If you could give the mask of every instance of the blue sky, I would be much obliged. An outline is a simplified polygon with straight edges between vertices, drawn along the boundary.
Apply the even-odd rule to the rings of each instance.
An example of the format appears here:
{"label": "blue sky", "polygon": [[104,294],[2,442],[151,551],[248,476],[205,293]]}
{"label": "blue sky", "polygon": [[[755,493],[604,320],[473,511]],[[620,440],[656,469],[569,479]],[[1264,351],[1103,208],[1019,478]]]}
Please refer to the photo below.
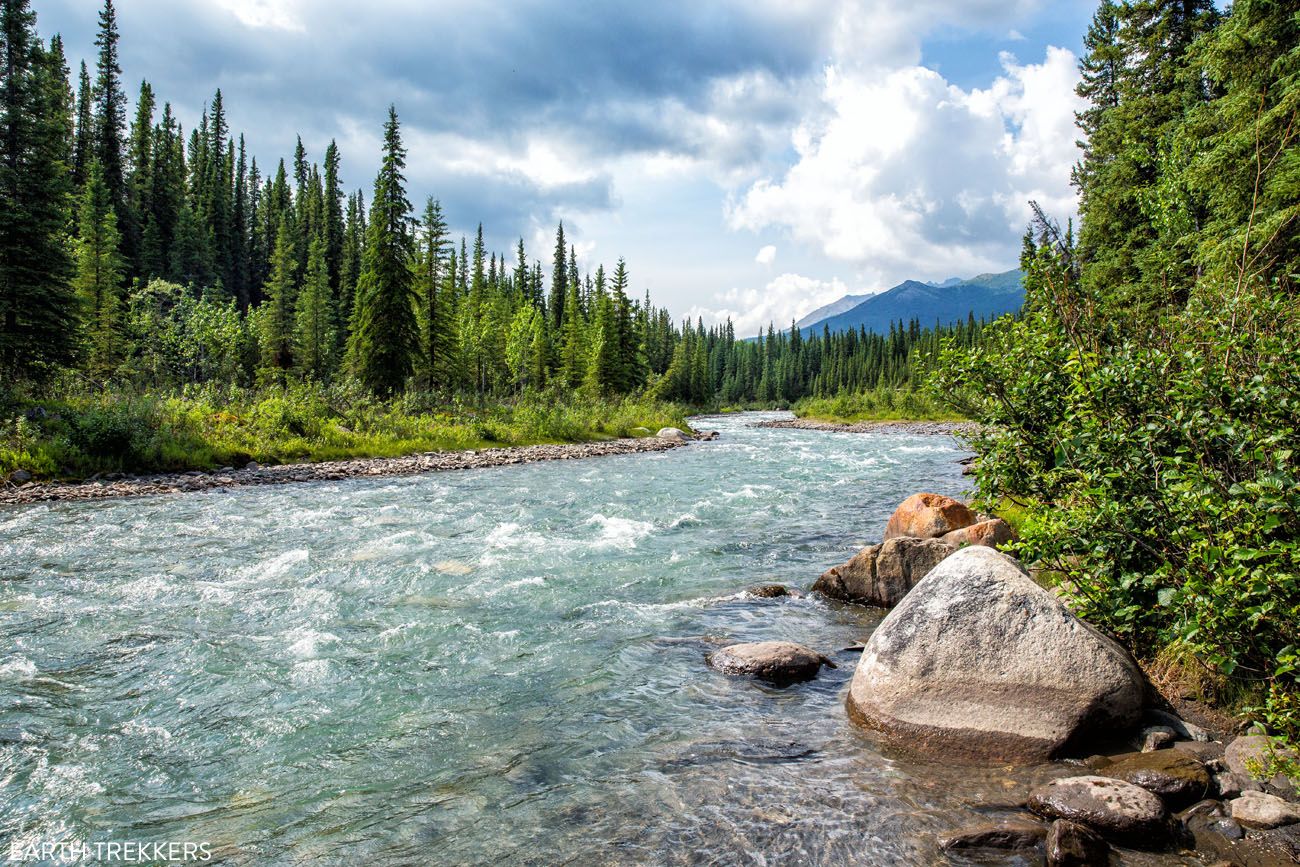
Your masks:
{"label": "blue sky", "polygon": [[[480,220],[494,249],[511,252],[518,236],[548,268],[555,223],[561,219],[587,265],[627,258],[634,286],[681,316],[734,317],[742,334],[795,318],[845,293],[875,292],[907,278],[936,279],[1013,268],[1031,197],[1064,218],[1075,208],[1067,174],[1075,155],[1072,124],[1077,55],[1094,4],[1088,0],[727,0],[592,4],[546,0],[490,4],[441,0],[118,0],[122,62],[130,96],[144,77],[190,128],[217,87],[222,89],[230,120],[265,167],[290,154],[297,133],[317,160],[332,137],[339,141],[346,185],[370,192],[387,104],[394,101],[404,126],[411,200],[439,197],[456,231],[469,233]],[[42,36],[62,32],[74,69],[81,58],[93,61],[97,0],[34,0]]]}

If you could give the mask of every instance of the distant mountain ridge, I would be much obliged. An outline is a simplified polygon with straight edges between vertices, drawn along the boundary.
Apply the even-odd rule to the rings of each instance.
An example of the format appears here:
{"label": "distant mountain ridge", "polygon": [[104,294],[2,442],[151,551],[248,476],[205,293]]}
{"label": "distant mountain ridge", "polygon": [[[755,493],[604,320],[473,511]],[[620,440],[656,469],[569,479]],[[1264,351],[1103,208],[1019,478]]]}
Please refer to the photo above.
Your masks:
{"label": "distant mountain ridge", "polygon": [[877,333],[888,333],[891,324],[916,319],[925,327],[954,324],[972,315],[977,319],[990,319],[1019,310],[1024,301],[1023,274],[1019,269],[995,274],[983,274],[967,279],[952,278],[941,283],[931,283],[909,280],[878,294],[863,296],[848,295],[811,313],[795,324],[802,330],[827,328],[834,333],[863,327]]}

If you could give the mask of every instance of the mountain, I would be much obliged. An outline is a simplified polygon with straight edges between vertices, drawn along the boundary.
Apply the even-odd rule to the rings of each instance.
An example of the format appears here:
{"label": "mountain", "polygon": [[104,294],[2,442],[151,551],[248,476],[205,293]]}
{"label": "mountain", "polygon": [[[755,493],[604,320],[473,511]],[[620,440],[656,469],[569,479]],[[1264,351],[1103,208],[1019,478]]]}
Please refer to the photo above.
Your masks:
{"label": "mountain", "polygon": [[976,319],[992,319],[1004,314],[1018,311],[1024,300],[1021,271],[1015,270],[997,274],[985,274],[964,280],[950,280],[937,284],[908,280],[882,293],[867,296],[854,306],[820,318],[815,318],[822,310],[828,310],[860,296],[848,296],[811,314],[798,324],[801,329],[827,327],[832,332],[839,332],[866,326],[865,330],[888,334],[891,324],[916,318],[923,327],[932,327],[936,322],[947,325],[963,320],[973,314]]}
{"label": "mountain", "polygon": [[831,317],[848,311],[857,306],[872,295],[866,294],[861,295],[845,295],[838,300],[823,306],[813,311],[798,321],[795,325],[802,330]]}

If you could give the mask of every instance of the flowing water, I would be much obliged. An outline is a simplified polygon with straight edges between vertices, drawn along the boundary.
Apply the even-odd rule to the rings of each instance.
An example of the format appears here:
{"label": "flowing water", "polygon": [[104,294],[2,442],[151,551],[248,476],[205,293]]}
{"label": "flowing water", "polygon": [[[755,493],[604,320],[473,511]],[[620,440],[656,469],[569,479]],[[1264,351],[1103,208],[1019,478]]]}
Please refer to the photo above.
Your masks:
{"label": "flowing water", "polygon": [[[917,489],[960,494],[959,443],[944,437],[850,435],[754,428],[751,414],[703,421],[723,438],[670,452],[384,479],[305,484],[0,510],[0,846],[52,840],[203,841],[223,864],[494,864],[498,863],[925,864],[942,861],[934,839],[956,827],[1012,812],[1028,784],[1072,772],[1063,766],[976,771],[910,763],[886,754],[846,720],[842,699],[858,655],[841,649],[869,635],[882,614],[813,597],[763,600],[741,592],[749,585],[777,581],[800,587],[878,537],[893,506]],[[841,665],[810,683],[779,690],[709,670],[704,655],[723,640],[791,639],[824,651]]]}

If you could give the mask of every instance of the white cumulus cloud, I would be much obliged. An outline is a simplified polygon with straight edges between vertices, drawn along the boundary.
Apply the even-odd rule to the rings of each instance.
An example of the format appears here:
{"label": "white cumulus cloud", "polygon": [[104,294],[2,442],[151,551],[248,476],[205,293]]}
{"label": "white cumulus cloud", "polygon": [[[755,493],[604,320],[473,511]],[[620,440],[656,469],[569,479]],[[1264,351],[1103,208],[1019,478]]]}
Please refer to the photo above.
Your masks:
{"label": "white cumulus cloud", "polygon": [[689,312],[690,318],[702,317],[708,323],[719,323],[731,318],[738,337],[751,337],[766,329],[770,322],[778,328],[788,328],[791,322],[800,318],[815,309],[838,299],[851,292],[841,280],[824,281],[793,273],[782,273],[760,289],[735,287],[714,296],[713,306],[693,306]]}
{"label": "white cumulus cloud", "polygon": [[764,245],[758,252],[755,257],[755,262],[764,265],[769,265],[774,262],[776,255],[776,247],[773,245]]}

